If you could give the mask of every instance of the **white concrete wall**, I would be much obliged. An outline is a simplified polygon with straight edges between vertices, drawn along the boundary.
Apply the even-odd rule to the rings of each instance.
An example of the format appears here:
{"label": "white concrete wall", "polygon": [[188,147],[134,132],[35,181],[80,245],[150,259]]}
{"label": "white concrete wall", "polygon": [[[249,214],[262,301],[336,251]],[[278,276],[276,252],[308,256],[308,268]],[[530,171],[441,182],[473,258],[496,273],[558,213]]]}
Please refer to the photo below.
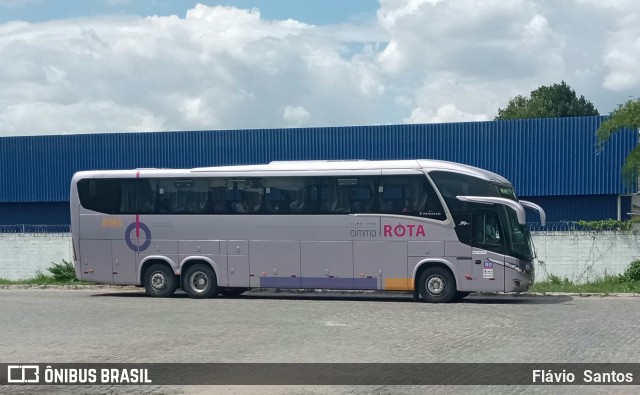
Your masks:
{"label": "white concrete wall", "polygon": [[605,274],[621,274],[633,260],[640,259],[640,236],[631,232],[542,232],[533,234],[533,239],[539,261],[536,267],[536,281],[543,281],[551,274],[579,283],[583,283],[592,280]]}
{"label": "white concrete wall", "polygon": [[[582,232],[540,232],[533,235],[539,261],[536,267],[536,281],[542,281],[551,274],[577,282],[584,282],[606,274],[618,274],[623,272],[631,261],[640,258],[640,235],[631,233],[607,232],[600,233]],[[73,255],[70,234],[20,234],[0,233],[0,278],[15,280],[33,277],[38,270],[49,275],[46,269],[54,263],[59,263],[63,260],[71,261]]]}
{"label": "white concrete wall", "polygon": [[37,271],[39,270],[48,275],[52,274],[45,269],[52,267],[52,263],[61,263],[62,259],[71,262],[73,257],[71,238],[70,234],[58,233],[47,234],[43,233],[31,234],[7,233],[0,233],[0,278],[12,280],[24,279],[34,277]]}

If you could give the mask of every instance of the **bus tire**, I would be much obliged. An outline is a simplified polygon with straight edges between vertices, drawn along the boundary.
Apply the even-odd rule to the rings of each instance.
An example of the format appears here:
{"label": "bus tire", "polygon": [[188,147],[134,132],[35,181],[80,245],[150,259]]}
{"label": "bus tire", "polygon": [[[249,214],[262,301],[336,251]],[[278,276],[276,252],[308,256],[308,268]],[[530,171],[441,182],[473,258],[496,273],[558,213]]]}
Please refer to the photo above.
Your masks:
{"label": "bus tire", "polygon": [[460,301],[465,298],[471,293],[469,292],[467,292],[457,291],[454,296],[452,300],[453,301]]}
{"label": "bus tire", "polygon": [[456,293],[456,285],[455,280],[450,271],[442,267],[436,266],[432,266],[423,271],[419,277],[418,283],[418,287],[420,295],[425,302],[434,303],[445,303],[451,301],[454,297]]}
{"label": "bus tire", "polygon": [[222,288],[220,289],[220,293],[222,296],[229,297],[239,296],[248,290],[248,288],[226,287],[228,288]]}
{"label": "bus tire", "polygon": [[198,263],[189,267],[183,274],[183,289],[191,298],[202,299],[216,296],[218,292],[217,278],[214,271],[208,264]]}
{"label": "bus tire", "polygon": [[177,283],[176,276],[168,265],[160,263],[157,263],[150,266],[145,272],[145,276],[144,283],[147,295],[154,297],[168,297],[172,296],[177,288]]}

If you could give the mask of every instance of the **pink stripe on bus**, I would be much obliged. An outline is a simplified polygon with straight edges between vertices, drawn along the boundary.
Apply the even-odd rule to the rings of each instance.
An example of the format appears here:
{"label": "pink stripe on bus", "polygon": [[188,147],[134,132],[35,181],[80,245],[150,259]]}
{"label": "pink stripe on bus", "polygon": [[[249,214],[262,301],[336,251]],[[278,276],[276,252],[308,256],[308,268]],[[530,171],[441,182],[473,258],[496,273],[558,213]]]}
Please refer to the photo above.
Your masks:
{"label": "pink stripe on bus", "polygon": [[[140,215],[138,214],[136,214],[136,238],[139,239],[140,235]],[[139,169],[136,173],[136,178],[140,178],[140,172]]]}

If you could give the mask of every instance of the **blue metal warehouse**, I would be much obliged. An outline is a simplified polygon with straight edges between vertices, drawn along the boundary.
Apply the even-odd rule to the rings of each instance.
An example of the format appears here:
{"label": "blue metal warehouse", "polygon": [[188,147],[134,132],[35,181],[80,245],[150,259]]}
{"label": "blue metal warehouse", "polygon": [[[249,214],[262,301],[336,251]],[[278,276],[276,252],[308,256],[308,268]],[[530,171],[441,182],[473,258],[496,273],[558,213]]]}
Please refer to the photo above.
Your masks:
{"label": "blue metal warehouse", "polygon": [[0,224],[69,224],[68,203],[70,178],[75,171],[92,169],[185,168],[222,165],[266,163],[275,160],[364,159],[398,159],[417,158],[440,159],[464,163],[494,171],[511,180],[520,196],[543,206],[547,212],[549,221],[592,220],[612,218],[624,218],[631,209],[632,195],[637,190],[623,182],[620,170],[627,155],[637,145],[637,136],[631,129],[617,134],[602,149],[598,149],[595,133],[603,117],[586,117],[438,124],[426,124],[280,129],[65,135],[0,138]]}

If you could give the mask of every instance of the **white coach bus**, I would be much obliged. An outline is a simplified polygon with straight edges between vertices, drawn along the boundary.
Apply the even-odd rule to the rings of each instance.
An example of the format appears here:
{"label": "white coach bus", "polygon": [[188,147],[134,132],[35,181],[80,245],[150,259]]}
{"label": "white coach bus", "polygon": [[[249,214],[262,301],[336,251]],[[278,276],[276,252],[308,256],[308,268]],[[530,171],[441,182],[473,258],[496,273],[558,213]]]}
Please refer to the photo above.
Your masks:
{"label": "white coach bus", "polygon": [[78,279],[99,283],[140,285],[152,296],[168,297],[180,287],[194,299],[239,294],[250,288],[339,289],[412,291],[427,302],[446,302],[462,298],[474,291],[520,292],[528,290],[534,280],[533,247],[526,222],[525,207],[538,211],[542,223],[545,219],[544,210],[532,203],[518,200],[509,181],[499,175],[474,167],[436,160],[401,160],[397,161],[318,161],[274,162],[264,165],[199,168],[187,170],[148,169],[78,172],[72,179],[70,201],[75,271]]}

